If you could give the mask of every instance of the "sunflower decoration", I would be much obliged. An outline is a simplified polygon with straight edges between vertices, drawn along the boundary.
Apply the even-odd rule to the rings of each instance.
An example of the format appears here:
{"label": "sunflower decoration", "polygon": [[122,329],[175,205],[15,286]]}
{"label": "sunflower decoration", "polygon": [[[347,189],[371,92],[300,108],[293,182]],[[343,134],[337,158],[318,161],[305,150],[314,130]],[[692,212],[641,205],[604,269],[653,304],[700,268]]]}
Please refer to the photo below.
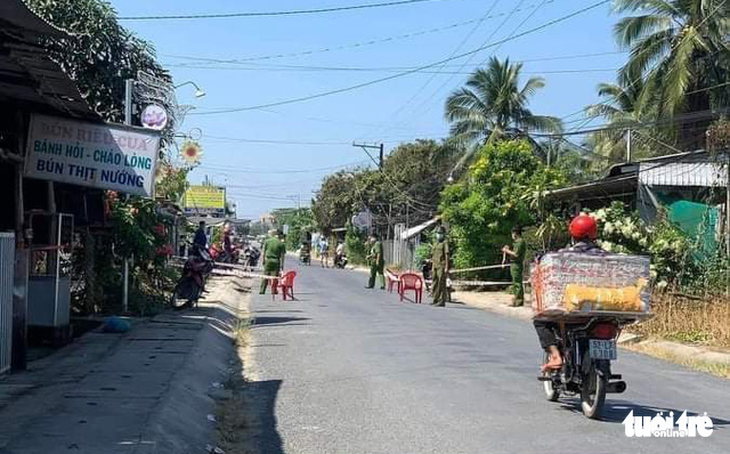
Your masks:
{"label": "sunflower decoration", "polygon": [[193,166],[198,164],[203,154],[202,148],[198,142],[189,140],[182,145],[181,149],[181,153],[182,157],[186,162],[189,165]]}

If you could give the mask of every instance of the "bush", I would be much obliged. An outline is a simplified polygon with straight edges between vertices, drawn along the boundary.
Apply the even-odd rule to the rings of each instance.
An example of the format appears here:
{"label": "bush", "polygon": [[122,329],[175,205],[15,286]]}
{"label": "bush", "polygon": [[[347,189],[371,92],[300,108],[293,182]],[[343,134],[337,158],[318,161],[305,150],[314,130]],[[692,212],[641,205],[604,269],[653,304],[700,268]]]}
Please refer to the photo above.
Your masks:
{"label": "bush", "polygon": [[354,264],[365,264],[367,254],[366,237],[364,232],[358,232],[349,222],[347,225],[346,237],[345,241],[348,258],[348,262]]}
{"label": "bush", "polygon": [[503,245],[511,243],[511,228],[516,225],[527,226],[535,224],[544,208],[542,201],[544,193],[550,189],[562,185],[566,180],[559,171],[546,167],[535,155],[528,141],[502,141],[486,146],[480,150],[464,181],[448,186],[442,194],[441,210],[445,221],[450,224],[450,238],[455,246],[454,259],[455,267],[460,268],[499,263],[502,257],[501,249]]}
{"label": "bush", "polygon": [[640,218],[637,212],[628,212],[621,202],[614,202],[609,207],[598,210],[592,214],[598,222],[599,228],[599,246],[610,252],[650,255],[652,259],[651,268],[651,274],[657,288],[675,287],[689,284],[697,280],[700,274],[698,267],[692,256],[693,246],[688,236],[662,214],[654,225],[648,227]]}

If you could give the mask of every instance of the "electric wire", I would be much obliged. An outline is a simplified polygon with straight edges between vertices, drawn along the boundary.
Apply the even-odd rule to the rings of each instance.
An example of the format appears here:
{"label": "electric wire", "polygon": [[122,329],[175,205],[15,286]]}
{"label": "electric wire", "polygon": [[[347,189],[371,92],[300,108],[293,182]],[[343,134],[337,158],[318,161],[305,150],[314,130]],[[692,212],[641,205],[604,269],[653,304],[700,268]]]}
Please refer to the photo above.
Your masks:
{"label": "electric wire", "polygon": [[116,18],[120,21],[183,20],[215,19],[238,18],[265,17],[309,15],[369,9],[407,5],[411,4],[426,3],[447,1],[449,0],[394,0],[385,2],[323,8],[276,11],[242,12],[228,13],[204,14],[170,15],[125,16]]}
{"label": "electric wire", "polygon": [[206,112],[192,112],[187,115],[215,115],[233,113],[272,107],[303,102],[359,89],[406,76],[422,70],[434,67],[444,63],[462,58],[519,38],[536,32],[571,19],[601,6],[610,2],[612,0],[602,0],[568,14],[552,20],[513,36],[454,56],[419,67],[415,69],[376,79],[350,86],[318,93],[306,96],[256,105],[232,108]]}

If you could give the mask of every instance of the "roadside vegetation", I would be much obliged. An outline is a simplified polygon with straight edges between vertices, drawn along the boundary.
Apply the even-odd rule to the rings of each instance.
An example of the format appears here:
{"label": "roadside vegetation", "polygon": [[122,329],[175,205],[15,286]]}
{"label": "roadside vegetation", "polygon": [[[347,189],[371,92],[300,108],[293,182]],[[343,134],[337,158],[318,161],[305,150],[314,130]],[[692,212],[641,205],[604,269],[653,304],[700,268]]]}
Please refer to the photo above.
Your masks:
{"label": "roadside vegetation", "polygon": [[[730,99],[730,50],[725,42],[730,29],[730,4],[720,0],[660,0],[648,2],[617,0],[613,5],[618,18],[613,32],[620,49],[629,53],[615,80],[597,86],[598,102],[562,119],[543,112],[533,112],[528,105],[549,82],[540,77],[522,78],[522,64],[507,58],[491,58],[485,67],[478,68],[445,100],[444,114],[451,127],[451,135],[440,142],[420,140],[397,147],[386,159],[382,170],[360,169],[326,176],[313,202],[313,214],[317,227],[326,232],[347,225],[352,216],[367,209],[373,216],[373,225],[383,238],[392,238],[394,224],[415,226],[439,214],[448,227],[455,269],[500,263],[500,246],[509,242],[509,231],[515,224],[525,227],[531,255],[565,246],[568,213],[545,197],[550,190],[603,177],[612,165],[625,162],[629,130],[633,160],[704,149],[716,154],[718,166],[727,166],[718,156],[730,147],[730,125],[723,117]],[[730,265],[722,240],[713,248],[685,232],[661,209],[655,222],[646,224],[632,206],[606,200],[604,207],[591,213],[600,220],[600,243],[608,251],[651,255],[656,318],[635,328],[644,335],[728,348]],[[362,252],[362,235],[348,225],[347,245],[354,258]],[[563,134],[577,130],[593,121],[603,122],[603,126],[579,136]],[[503,271],[490,271],[463,277],[507,278]],[[428,256],[428,244],[413,251],[418,262]],[[713,190],[705,195],[708,206],[716,202],[719,194]]]}

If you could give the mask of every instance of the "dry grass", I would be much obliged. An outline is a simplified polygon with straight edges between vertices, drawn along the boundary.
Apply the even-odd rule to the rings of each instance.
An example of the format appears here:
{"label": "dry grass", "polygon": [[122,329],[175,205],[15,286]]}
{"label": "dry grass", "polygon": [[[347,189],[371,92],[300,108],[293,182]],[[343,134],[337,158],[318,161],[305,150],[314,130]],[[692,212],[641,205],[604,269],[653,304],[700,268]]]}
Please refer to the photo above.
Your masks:
{"label": "dry grass", "polygon": [[707,300],[673,293],[654,294],[652,305],[652,311],[656,314],[653,318],[632,328],[632,332],[658,338],[688,343],[705,345],[715,347],[730,348],[730,299],[722,297]]}

